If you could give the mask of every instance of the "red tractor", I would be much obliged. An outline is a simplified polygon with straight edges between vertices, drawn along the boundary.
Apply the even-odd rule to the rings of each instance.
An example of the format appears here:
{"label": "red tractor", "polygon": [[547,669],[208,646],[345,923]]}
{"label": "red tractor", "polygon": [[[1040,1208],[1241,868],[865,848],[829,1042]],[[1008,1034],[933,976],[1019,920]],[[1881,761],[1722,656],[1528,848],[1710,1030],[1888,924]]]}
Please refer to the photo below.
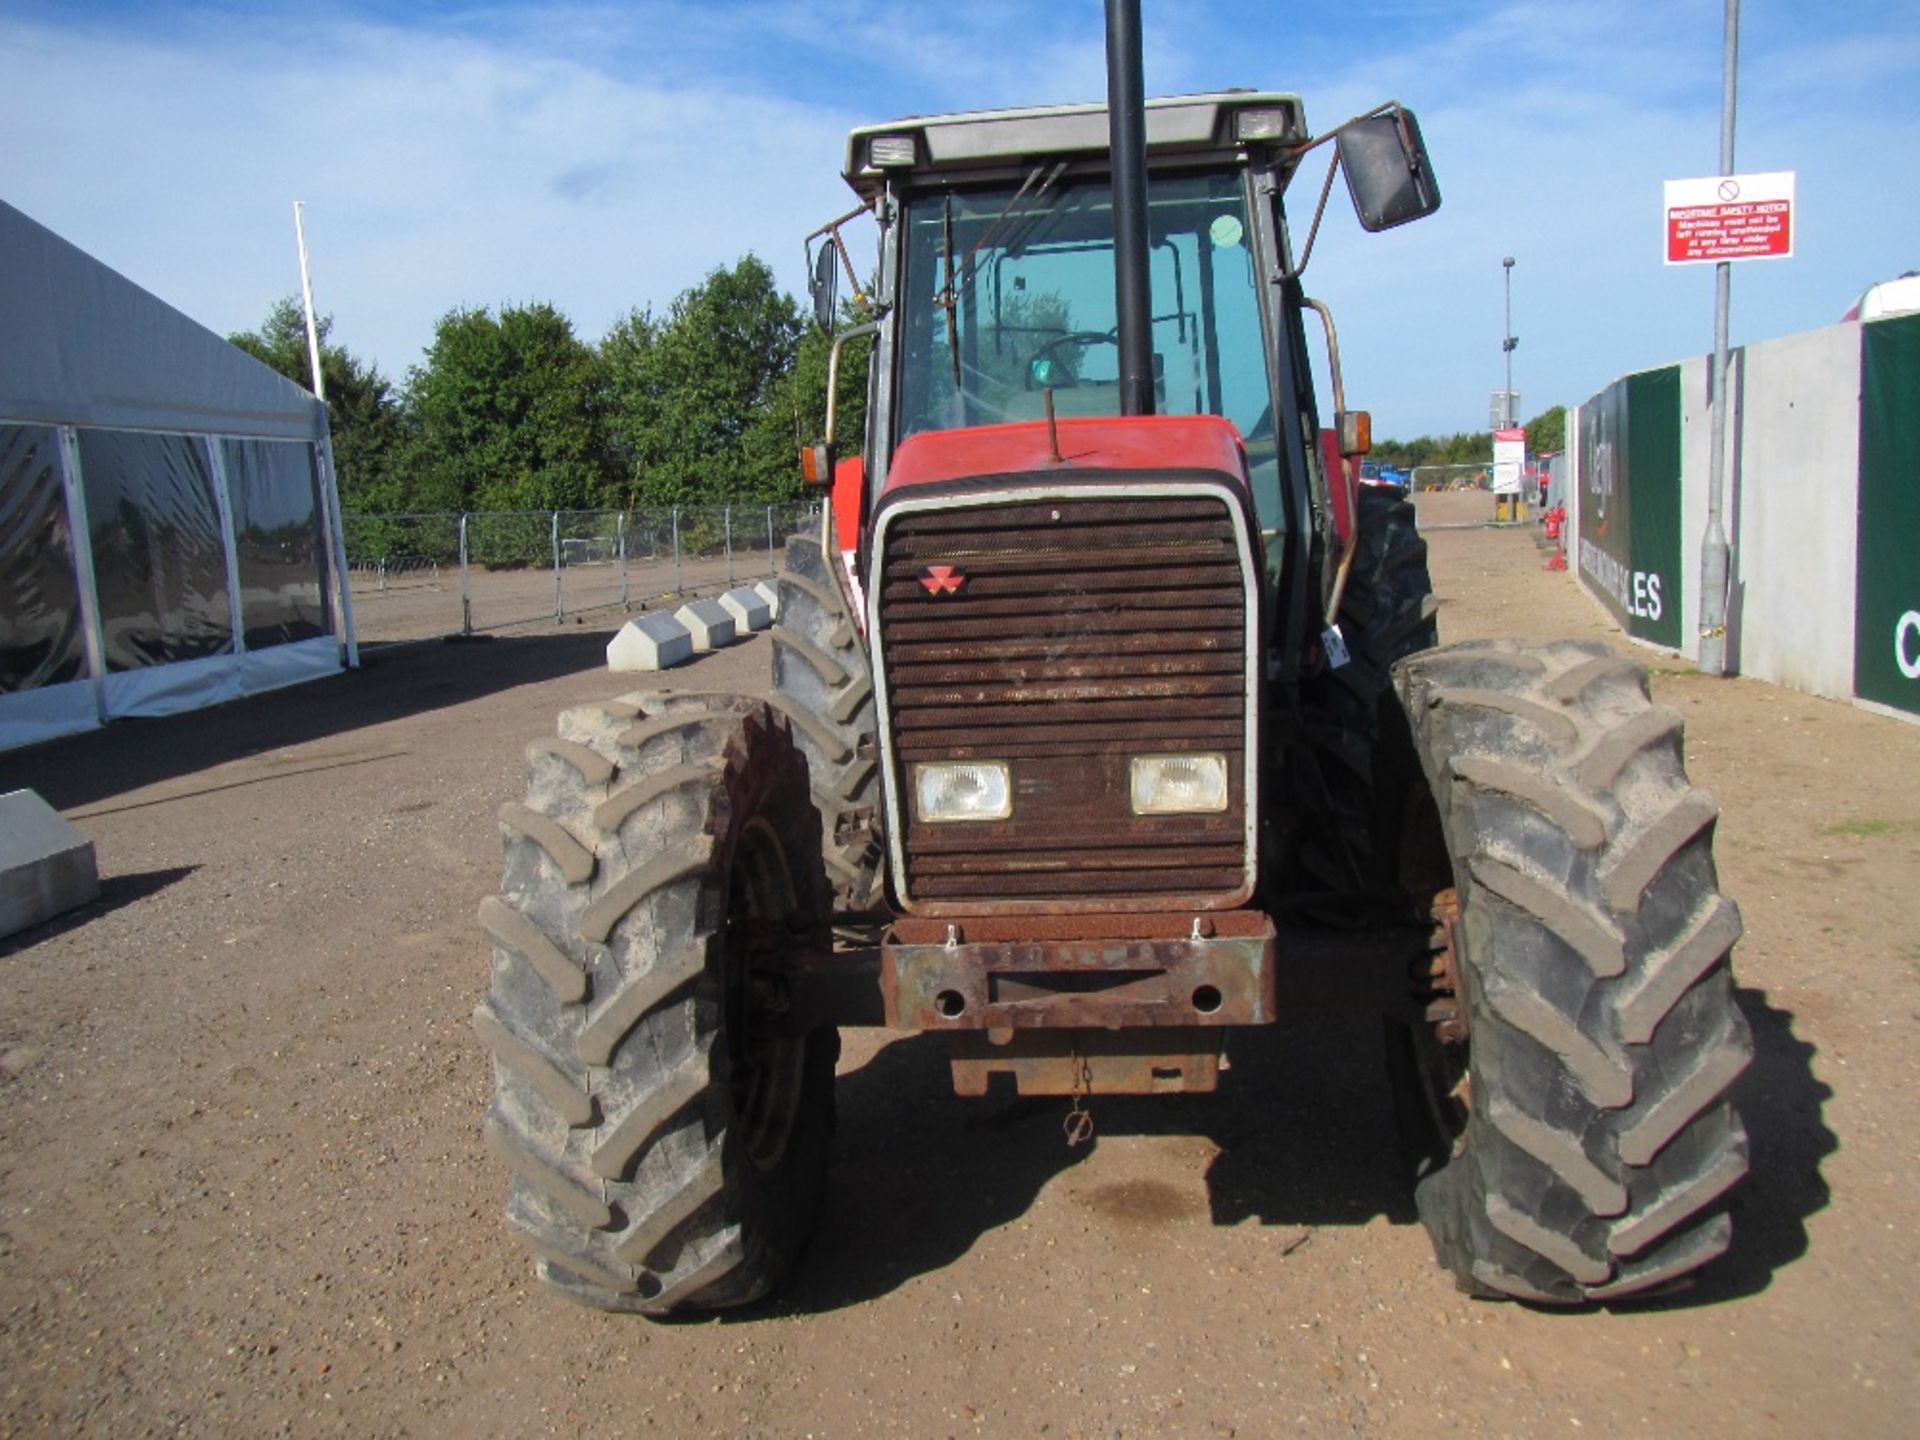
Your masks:
{"label": "red tractor", "polygon": [[[1715,884],[1713,802],[1685,779],[1680,716],[1651,702],[1642,668],[1592,644],[1438,646],[1424,544],[1402,490],[1357,482],[1369,422],[1345,406],[1331,312],[1300,281],[1337,168],[1368,231],[1424,217],[1440,202],[1414,115],[1391,103],[1314,138],[1295,95],[1241,91],[1141,102],[1136,5],[1109,4],[1111,103],[919,118],[854,131],[844,173],[879,232],[877,276],[834,343],[873,346],[864,449],[844,459],[812,446],[808,462],[834,488],[823,533],[791,541],[780,580],[771,700],[661,691],[571,711],[531,752],[530,794],[504,811],[505,883],[480,911],[493,948],[492,990],[475,1021],[497,1064],[485,1135],[512,1170],[507,1216],[551,1288],[589,1305],[654,1314],[737,1305],[766,1293],[805,1242],[825,1180],[840,1025],[947,1032],[956,1089],[1073,1097],[1214,1090],[1233,1031],[1336,1008],[1383,1013],[1419,1207],[1440,1261],[1471,1292],[1554,1305],[1608,1300],[1666,1289],[1729,1245],[1723,1196],[1747,1169],[1745,1135],[1726,1093],[1752,1053],[1726,961],[1741,921]],[[1297,172],[1332,142],[1319,208],[1297,254],[1282,202]],[[845,218],[815,234],[814,302],[823,326],[838,314]],[[1323,333],[1334,412],[1324,439],[1308,357]]]}

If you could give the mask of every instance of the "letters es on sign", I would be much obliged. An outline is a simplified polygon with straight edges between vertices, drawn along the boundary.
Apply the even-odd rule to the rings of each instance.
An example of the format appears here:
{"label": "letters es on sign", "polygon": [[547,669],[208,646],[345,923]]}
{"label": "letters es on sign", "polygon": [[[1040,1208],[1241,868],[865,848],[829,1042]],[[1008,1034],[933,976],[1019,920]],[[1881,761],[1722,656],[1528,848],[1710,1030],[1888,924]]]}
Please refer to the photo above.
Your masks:
{"label": "letters es on sign", "polygon": [[1793,253],[1794,171],[1665,181],[1664,189],[1666,264],[1673,265],[1767,258],[1790,258]]}

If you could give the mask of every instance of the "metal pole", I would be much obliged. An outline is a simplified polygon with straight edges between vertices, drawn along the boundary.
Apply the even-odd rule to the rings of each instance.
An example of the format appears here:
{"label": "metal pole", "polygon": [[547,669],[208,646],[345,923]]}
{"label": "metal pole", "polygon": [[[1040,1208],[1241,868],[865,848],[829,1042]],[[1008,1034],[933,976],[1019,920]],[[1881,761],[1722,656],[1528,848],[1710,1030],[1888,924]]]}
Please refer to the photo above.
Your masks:
{"label": "metal pole", "polygon": [[550,532],[552,560],[555,582],[555,621],[563,620],[564,616],[561,563],[559,537],[559,512],[555,511],[550,513]]}
{"label": "metal pole", "polygon": [[357,634],[353,608],[342,508],[340,503],[338,479],[331,446],[330,429],[323,428],[314,456],[321,471],[320,493],[323,521],[335,552],[336,594],[338,599],[340,632],[344,643],[343,659],[347,668],[358,668],[360,663]]}
{"label": "metal pole", "polygon": [[723,509],[723,524],[727,569],[727,585],[730,590],[734,583],[733,554],[731,540],[731,505],[727,504]]}
{"label": "metal pole", "polygon": [[1503,271],[1505,282],[1505,317],[1503,341],[1503,349],[1505,357],[1505,385],[1503,411],[1507,425],[1511,427],[1517,419],[1514,409],[1512,374],[1512,357],[1516,342],[1512,332],[1511,313],[1511,274],[1515,262],[1513,256],[1503,257]]}
{"label": "metal pole", "polygon": [[319,337],[311,288],[307,247],[304,235],[303,214],[303,201],[294,201],[294,208],[303,300],[311,371],[313,379],[313,392],[323,403],[326,397],[321,361]]}
{"label": "metal pole", "polygon": [[766,512],[769,560],[768,565],[768,571],[769,575],[777,574],[778,565],[775,551],[773,506],[768,504]]}
{"label": "metal pole", "polygon": [[1116,308],[1121,414],[1150,416],[1154,411],[1152,326],[1146,194],[1146,150],[1140,0],[1106,0],[1106,27],[1112,206],[1115,241]]}
{"label": "metal pole", "polygon": [[621,608],[625,612],[629,607],[629,582],[626,541],[625,512],[621,512],[616,519],[616,538],[620,577]]}
{"label": "metal pole", "polygon": [[683,584],[679,524],[679,507],[675,506],[671,511],[672,540],[675,575],[674,595],[678,596],[681,592]]}
{"label": "metal pole", "polygon": [[[1698,666],[1703,675],[1726,674],[1725,644],[1730,560],[1730,545],[1723,520],[1728,392],[1728,320],[1730,304],[1730,262],[1722,260],[1716,266],[1715,349],[1710,385],[1712,416],[1706,528],[1702,547]],[[1720,170],[1722,177],[1734,173],[1739,0],[1725,0]]]}
{"label": "metal pole", "polygon": [[472,608],[469,563],[468,530],[469,513],[462,512],[459,518],[459,557],[463,619],[462,633],[469,636],[473,633],[471,613]]}

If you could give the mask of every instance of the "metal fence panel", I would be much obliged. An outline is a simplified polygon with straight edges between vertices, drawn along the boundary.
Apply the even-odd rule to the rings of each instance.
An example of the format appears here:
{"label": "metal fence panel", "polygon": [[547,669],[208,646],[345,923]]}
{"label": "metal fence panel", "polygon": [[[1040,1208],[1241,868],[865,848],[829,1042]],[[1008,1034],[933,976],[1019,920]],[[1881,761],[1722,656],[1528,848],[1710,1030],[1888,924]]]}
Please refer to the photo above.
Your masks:
{"label": "metal fence panel", "polygon": [[560,553],[559,611],[565,615],[626,605],[624,552],[626,540],[625,517],[620,511],[561,511],[556,519]]}
{"label": "metal fence panel", "polygon": [[786,540],[795,533],[816,533],[820,522],[819,502],[776,505],[691,506],[631,511],[545,511],[345,516],[346,549],[361,639],[373,642],[409,640],[552,621],[589,612],[617,616],[677,606],[684,597],[710,594],[775,575]]}
{"label": "metal fence panel", "polygon": [[342,518],[357,637],[360,641],[376,643],[437,637],[459,629],[462,623],[460,576],[460,516],[448,514],[374,516],[346,514]]}

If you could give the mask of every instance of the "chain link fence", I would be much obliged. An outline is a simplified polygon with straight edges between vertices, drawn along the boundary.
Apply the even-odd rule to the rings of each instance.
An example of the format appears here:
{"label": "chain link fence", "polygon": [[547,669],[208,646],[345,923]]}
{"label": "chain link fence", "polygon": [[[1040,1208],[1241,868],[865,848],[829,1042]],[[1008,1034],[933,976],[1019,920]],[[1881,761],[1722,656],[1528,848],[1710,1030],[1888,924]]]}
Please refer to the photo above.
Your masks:
{"label": "chain link fence", "polygon": [[363,644],[415,640],[546,622],[595,611],[635,612],[690,595],[708,594],[775,575],[780,551],[791,534],[817,531],[821,514],[818,502],[767,505],[686,506],[660,510],[531,511],[342,516],[356,632]]}

